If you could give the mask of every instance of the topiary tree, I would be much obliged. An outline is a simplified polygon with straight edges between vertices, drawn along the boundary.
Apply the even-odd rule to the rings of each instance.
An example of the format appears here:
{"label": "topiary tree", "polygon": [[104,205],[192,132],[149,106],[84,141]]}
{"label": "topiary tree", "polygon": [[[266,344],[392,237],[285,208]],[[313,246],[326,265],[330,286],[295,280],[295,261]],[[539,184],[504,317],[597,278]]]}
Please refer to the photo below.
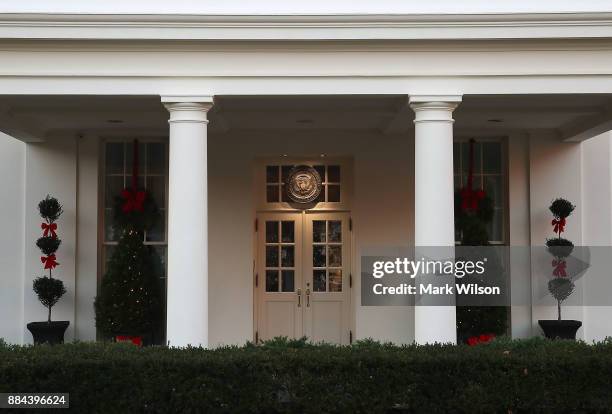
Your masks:
{"label": "topiary tree", "polygon": [[162,311],[162,302],[160,284],[160,279],[163,275],[163,266],[159,256],[153,247],[144,244],[144,232],[152,228],[159,218],[159,212],[153,198],[148,192],[137,188],[138,144],[134,144],[134,163],[135,169],[132,175],[132,188],[123,190],[115,199],[113,227],[121,235],[108,263],[106,272],[102,280],[99,294],[95,300],[96,326],[107,336],[149,337],[155,333],[161,321]]}
{"label": "topiary tree", "polygon": [[39,300],[48,310],[48,318],[47,322],[51,324],[51,312],[52,308],[66,292],[65,286],[61,280],[52,277],[52,270],[59,265],[55,255],[62,241],[57,236],[57,226],[56,222],[63,212],[62,206],[56,198],[47,195],[38,205],[39,214],[45,221],[40,225],[44,235],[38,239],[36,244],[43,254],[41,258],[45,270],[48,270],[48,276],[37,277],[33,282],[33,290],[37,295]]}
{"label": "topiary tree", "polygon": [[566,259],[573,251],[574,245],[571,241],[561,237],[561,235],[565,230],[567,219],[575,209],[575,205],[563,198],[557,198],[551,204],[549,209],[553,215],[553,219],[551,223],[553,230],[557,237],[545,240],[548,250],[555,258],[552,263],[553,269],[553,278],[548,283],[548,289],[551,294],[557,301],[558,319],[557,320],[561,321],[561,303],[571,295],[575,287],[574,283],[568,276],[566,272]]}

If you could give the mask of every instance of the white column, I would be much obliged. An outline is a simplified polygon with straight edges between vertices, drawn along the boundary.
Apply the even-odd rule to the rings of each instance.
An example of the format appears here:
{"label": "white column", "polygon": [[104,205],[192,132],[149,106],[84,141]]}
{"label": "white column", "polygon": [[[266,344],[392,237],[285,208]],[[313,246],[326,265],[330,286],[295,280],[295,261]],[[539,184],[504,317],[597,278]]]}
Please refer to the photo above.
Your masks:
{"label": "white column", "polygon": [[189,345],[206,347],[208,343],[208,226],[207,165],[207,113],[212,106],[212,96],[188,97],[163,96],[162,101],[170,114],[169,157],[168,241],[167,340],[170,346],[180,347]]}
{"label": "white column", "polygon": [[[410,96],[410,104],[415,114],[415,246],[454,246],[455,241],[454,226],[453,144],[453,111],[461,100],[461,96]],[[456,343],[456,306],[415,306],[415,341],[420,344],[431,343]]]}

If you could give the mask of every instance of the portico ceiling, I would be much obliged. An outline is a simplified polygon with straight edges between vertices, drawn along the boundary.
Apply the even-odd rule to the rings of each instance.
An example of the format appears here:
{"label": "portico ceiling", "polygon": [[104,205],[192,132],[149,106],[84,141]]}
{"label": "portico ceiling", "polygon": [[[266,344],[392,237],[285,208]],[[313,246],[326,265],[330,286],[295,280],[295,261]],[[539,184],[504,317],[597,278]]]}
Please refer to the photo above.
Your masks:
{"label": "portico ceiling", "polygon": [[[320,96],[216,96],[209,126],[212,133],[226,133],[257,130],[312,130],[377,131],[384,134],[406,134],[412,131],[413,112],[409,107],[406,95],[352,95]],[[44,140],[56,134],[163,135],[167,133],[167,113],[157,96],[13,96],[0,96],[0,130],[24,141]],[[480,132],[502,134],[516,131],[549,130],[557,132],[562,139],[584,139],[598,131],[612,129],[612,95],[583,94],[579,95],[493,95],[465,96],[455,112],[455,124],[456,134]]]}

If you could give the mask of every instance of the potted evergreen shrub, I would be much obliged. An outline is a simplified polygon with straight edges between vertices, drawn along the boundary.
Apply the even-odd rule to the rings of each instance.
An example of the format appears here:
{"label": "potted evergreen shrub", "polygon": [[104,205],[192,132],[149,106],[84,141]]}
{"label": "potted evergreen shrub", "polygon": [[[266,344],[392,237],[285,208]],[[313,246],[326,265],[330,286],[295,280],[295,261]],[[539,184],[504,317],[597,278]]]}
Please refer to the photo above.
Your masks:
{"label": "potted evergreen shrub", "polygon": [[551,203],[549,209],[553,215],[552,225],[553,230],[557,237],[546,240],[547,251],[553,256],[552,265],[552,278],[548,283],[548,290],[557,302],[557,320],[539,320],[538,322],[546,337],[550,339],[571,339],[575,340],[577,331],[582,325],[582,321],[572,320],[563,320],[561,316],[561,303],[571,295],[575,286],[570,275],[567,270],[567,259],[573,251],[574,246],[571,241],[561,237],[561,235],[565,230],[567,219],[576,207],[570,202],[562,198],[558,198]]}
{"label": "potted evergreen shrub", "polygon": [[56,260],[56,253],[61,243],[57,235],[57,221],[63,212],[62,207],[56,198],[48,196],[38,204],[39,212],[44,221],[41,225],[43,235],[37,240],[36,244],[43,254],[41,261],[45,270],[48,270],[48,275],[37,277],[33,282],[33,289],[39,300],[48,310],[48,317],[46,322],[31,322],[27,324],[28,330],[32,333],[35,344],[47,343],[54,344],[63,343],[65,331],[69,325],[69,321],[51,321],[51,309],[66,292],[63,282],[53,277],[52,272],[59,264]]}
{"label": "potted evergreen shrub", "polygon": [[162,303],[160,279],[163,275],[163,265],[157,252],[152,246],[144,244],[144,233],[155,225],[160,216],[153,198],[149,192],[137,188],[138,178],[138,144],[134,144],[134,171],[132,177],[132,187],[125,189],[115,199],[113,228],[120,236],[107,265],[106,273],[103,277],[99,293],[94,302],[96,325],[105,336],[113,338],[116,342],[131,342],[138,345],[149,344],[159,328],[162,315]]}

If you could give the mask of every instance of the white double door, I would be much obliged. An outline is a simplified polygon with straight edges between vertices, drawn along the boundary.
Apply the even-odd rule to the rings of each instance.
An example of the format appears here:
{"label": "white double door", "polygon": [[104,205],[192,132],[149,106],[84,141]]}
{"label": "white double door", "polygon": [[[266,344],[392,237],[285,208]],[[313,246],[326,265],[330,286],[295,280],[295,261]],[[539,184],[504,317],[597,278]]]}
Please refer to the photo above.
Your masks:
{"label": "white double door", "polygon": [[296,213],[262,213],[258,215],[258,253],[256,297],[257,319],[257,336],[261,341],[280,336],[295,338],[306,336],[309,341],[348,344],[350,339],[350,238],[348,213],[317,213],[300,212]]}

